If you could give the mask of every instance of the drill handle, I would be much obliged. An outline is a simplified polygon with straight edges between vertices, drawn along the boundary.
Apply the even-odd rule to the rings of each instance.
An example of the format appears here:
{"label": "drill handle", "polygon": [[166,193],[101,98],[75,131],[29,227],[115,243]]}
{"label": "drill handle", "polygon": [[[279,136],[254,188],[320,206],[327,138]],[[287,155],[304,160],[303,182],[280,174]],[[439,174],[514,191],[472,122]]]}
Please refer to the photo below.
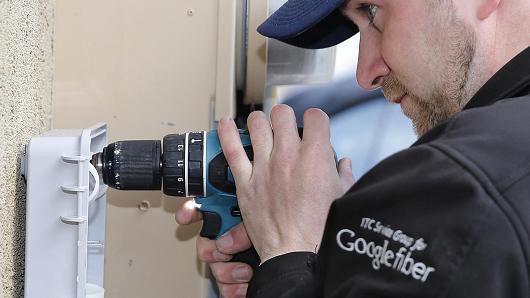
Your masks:
{"label": "drill handle", "polygon": [[196,198],[195,200],[198,210],[202,212],[203,218],[203,226],[199,236],[204,237],[211,239],[216,239],[227,232],[242,221],[241,216],[235,195],[227,194],[217,194],[212,196]]}
{"label": "drill handle", "polygon": [[[195,201],[203,216],[203,225],[200,234],[201,237],[205,237],[213,240],[218,238],[227,232],[242,221],[236,197],[234,195],[222,194],[217,194],[217,195],[201,198],[196,198]],[[260,265],[260,258],[253,247],[235,255],[230,262],[243,262],[255,269]]]}

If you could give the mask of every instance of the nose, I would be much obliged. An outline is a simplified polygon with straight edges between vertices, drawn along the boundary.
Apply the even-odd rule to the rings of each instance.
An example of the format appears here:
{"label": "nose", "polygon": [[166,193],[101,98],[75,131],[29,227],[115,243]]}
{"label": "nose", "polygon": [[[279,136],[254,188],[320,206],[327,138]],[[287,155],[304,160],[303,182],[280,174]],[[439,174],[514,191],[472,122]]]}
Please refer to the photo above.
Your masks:
{"label": "nose", "polygon": [[372,90],[381,87],[384,78],[390,73],[390,69],[384,60],[381,54],[380,37],[376,34],[371,34],[369,33],[365,35],[361,34],[360,40],[358,61],[357,68],[357,81],[361,87],[367,90]]}

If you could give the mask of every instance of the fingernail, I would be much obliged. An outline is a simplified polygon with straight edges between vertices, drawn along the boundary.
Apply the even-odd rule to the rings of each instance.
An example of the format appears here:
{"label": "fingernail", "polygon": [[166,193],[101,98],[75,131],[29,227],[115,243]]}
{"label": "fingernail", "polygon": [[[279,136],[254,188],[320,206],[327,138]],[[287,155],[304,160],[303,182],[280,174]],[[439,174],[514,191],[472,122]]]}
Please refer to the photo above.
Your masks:
{"label": "fingernail", "polygon": [[233,239],[230,233],[227,233],[219,238],[217,241],[217,246],[222,249],[229,249],[232,247],[233,243]]}
{"label": "fingernail", "polygon": [[250,278],[250,272],[247,266],[239,266],[235,268],[234,268],[232,272],[232,276],[236,281],[241,282],[245,282],[249,280]]}

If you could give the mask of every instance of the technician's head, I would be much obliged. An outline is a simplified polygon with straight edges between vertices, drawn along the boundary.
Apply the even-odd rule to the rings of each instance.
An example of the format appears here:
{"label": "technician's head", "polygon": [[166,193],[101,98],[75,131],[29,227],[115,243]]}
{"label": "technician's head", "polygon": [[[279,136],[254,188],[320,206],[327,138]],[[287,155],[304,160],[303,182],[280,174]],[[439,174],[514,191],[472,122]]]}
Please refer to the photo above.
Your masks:
{"label": "technician's head", "polygon": [[484,83],[509,60],[528,45],[530,35],[519,31],[526,31],[530,9],[530,1],[525,0],[330,0],[290,0],[257,29],[264,35],[306,48],[322,48],[336,45],[360,31],[360,45],[357,78],[360,85],[366,89],[382,88],[385,95],[392,102],[400,103],[405,114],[412,119],[417,132],[420,136],[461,110]]}

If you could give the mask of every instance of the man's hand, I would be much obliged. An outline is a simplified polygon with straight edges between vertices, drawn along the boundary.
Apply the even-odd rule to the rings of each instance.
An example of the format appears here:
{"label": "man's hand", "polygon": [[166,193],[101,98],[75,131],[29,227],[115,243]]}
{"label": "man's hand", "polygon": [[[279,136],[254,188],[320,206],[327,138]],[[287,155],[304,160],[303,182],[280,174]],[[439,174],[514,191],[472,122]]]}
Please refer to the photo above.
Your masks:
{"label": "man's hand", "polygon": [[[216,241],[201,237],[197,238],[197,254],[200,260],[208,264],[217,283],[221,296],[227,298],[238,298],[245,297],[248,287],[248,283],[252,277],[253,271],[249,265],[237,262],[229,262],[234,254],[244,251],[251,247],[251,244],[243,224],[239,224],[217,240]],[[189,224],[201,220],[201,213],[195,208],[195,204],[192,200],[188,200],[176,213],[176,221],[180,224]]]}
{"label": "man's hand", "polygon": [[242,214],[244,223],[250,239],[263,262],[276,256],[295,251],[311,251],[316,252],[321,240],[328,211],[333,200],[342,196],[353,184],[353,179],[350,161],[345,159],[340,162],[337,169],[330,141],[329,120],[326,114],[317,109],[310,109],[304,115],[304,131],[303,140],[299,137],[293,110],[285,105],[279,105],[273,108],[270,123],[263,112],[253,112],[248,119],[248,126],[254,153],[254,161],[250,162],[242,146],[238,130],[232,120],[224,119],[219,123],[218,131],[223,151],[235,179],[238,201]]}
{"label": "man's hand", "polygon": [[[279,231],[295,232],[293,237],[286,233],[283,241],[296,242],[284,247],[274,247],[275,254],[266,255],[258,251],[262,260],[287,252],[304,250],[315,251],[321,239],[327,212],[332,201],[340,196],[354,184],[350,161],[346,159],[341,160],[337,171],[329,139],[329,125],[327,116],[321,110],[311,109],[304,116],[305,127],[303,140],[299,139],[294,114],[290,107],[281,105],[274,108],[271,116],[274,129],[274,136],[269,122],[262,112],[254,112],[248,119],[249,129],[255,156],[253,165],[249,162],[241,145],[239,134],[232,120],[224,120],[219,125],[219,134],[225,154],[234,174],[239,196],[244,195],[242,199],[238,198],[240,207],[243,200],[245,205],[242,209],[245,225],[251,224],[254,228],[262,220],[269,221],[274,218],[274,208],[279,208],[279,221],[271,225],[273,233],[265,226],[260,229],[254,229],[254,236],[262,241],[261,247],[265,248],[267,242],[260,239],[268,237],[275,242],[279,237]],[[250,239],[244,225],[240,224],[215,241],[204,238],[197,238],[197,250],[199,259],[209,264],[222,296],[227,297],[245,297],[249,282],[253,273],[251,267],[243,263],[228,262],[234,254],[244,251],[252,246]],[[196,210],[194,202],[190,200],[177,211],[176,219],[179,224],[188,224],[202,219],[200,213]],[[268,211],[260,215],[260,209],[263,204]],[[258,183],[257,188],[252,191],[252,183]],[[251,199],[260,204],[253,207]],[[252,198],[248,197],[257,191],[261,191]],[[256,217],[245,212],[257,213]],[[312,225],[303,226],[308,220]],[[252,174],[248,177],[249,166]],[[260,221],[259,216],[265,216]],[[283,220],[286,216],[292,218]],[[296,227],[302,227],[298,232]],[[296,243],[301,238],[305,240]]]}

